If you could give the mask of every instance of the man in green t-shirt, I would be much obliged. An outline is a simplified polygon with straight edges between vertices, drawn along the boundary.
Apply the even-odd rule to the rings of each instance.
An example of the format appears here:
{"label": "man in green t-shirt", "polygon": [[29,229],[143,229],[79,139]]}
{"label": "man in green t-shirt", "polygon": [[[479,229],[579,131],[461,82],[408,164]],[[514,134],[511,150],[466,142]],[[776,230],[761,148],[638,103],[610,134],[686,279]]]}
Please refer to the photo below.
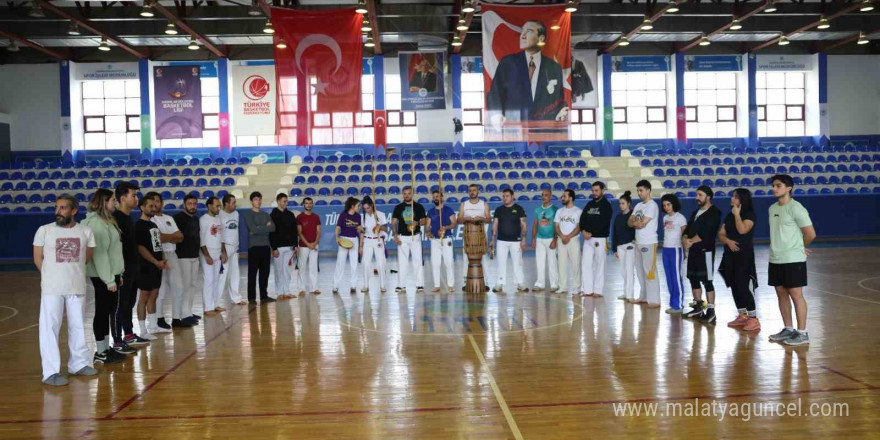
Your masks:
{"label": "man in green t-shirt", "polygon": [[543,189],[542,194],[542,206],[535,208],[532,229],[532,238],[531,247],[536,250],[537,278],[534,288],[544,290],[545,268],[549,264],[550,291],[558,291],[558,272],[556,247],[557,243],[557,237],[554,226],[554,217],[559,207],[552,205],[552,193],[550,189]]}
{"label": "man in green t-shirt", "polygon": [[[775,287],[784,324],[784,330],[769,337],[770,342],[781,342],[787,345],[800,345],[809,344],[810,340],[806,330],[807,304],[803,294],[803,287],[807,285],[807,275],[806,260],[810,252],[807,247],[817,237],[808,213],[802,205],[791,197],[794,184],[792,177],[788,175],[776,175],[771,178],[773,195],[778,201],[769,207],[770,239],[770,253],[768,273],[768,284]],[[791,302],[794,303],[798,326],[797,331],[792,326]]]}

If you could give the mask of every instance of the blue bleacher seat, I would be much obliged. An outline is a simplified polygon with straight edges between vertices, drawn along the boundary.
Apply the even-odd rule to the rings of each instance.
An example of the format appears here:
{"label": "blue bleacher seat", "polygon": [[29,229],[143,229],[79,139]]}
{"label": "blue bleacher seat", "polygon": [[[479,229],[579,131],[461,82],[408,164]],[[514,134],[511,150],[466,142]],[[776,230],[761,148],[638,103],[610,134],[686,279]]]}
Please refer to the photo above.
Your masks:
{"label": "blue bleacher seat", "polygon": [[312,187],[307,187],[304,191],[304,195],[307,196],[312,197],[317,195],[317,191],[316,188]]}

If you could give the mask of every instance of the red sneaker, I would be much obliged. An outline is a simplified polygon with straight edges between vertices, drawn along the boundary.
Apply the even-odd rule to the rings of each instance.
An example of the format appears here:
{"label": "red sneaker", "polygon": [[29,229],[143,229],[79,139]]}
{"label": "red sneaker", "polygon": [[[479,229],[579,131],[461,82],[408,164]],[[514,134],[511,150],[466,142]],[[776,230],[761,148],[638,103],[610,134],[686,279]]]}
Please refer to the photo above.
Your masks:
{"label": "red sneaker", "polygon": [[737,316],[737,318],[732,321],[728,322],[728,327],[741,327],[746,325],[748,319],[748,315],[742,314]]}
{"label": "red sneaker", "polygon": [[757,331],[761,328],[759,320],[755,317],[749,317],[744,327],[743,328],[744,331]]}

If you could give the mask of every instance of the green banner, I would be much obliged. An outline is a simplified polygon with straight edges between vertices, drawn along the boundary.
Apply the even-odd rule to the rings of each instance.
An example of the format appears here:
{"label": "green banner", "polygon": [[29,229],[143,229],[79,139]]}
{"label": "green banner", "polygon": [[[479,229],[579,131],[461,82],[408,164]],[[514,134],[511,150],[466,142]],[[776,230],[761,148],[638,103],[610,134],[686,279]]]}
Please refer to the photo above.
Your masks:
{"label": "green banner", "polygon": [[604,133],[603,140],[606,142],[612,142],[614,138],[613,135],[613,128],[614,124],[613,115],[613,107],[604,107],[603,111],[604,115]]}
{"label": "green banner", "polygon": [[141,151],[142,153],[151,151],[151,142],[152,138],[151,131],[151,118],[149,114],[140,116],[141,134]]}

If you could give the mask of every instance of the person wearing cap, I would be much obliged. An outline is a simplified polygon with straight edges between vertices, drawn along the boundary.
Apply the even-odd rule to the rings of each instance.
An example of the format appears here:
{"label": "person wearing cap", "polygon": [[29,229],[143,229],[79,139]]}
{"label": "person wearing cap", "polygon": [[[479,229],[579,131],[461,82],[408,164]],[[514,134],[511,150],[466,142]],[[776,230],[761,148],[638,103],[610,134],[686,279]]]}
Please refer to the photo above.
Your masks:
{"label": "person wearing cap", "polygon": [[378,273],[381,293],[386,293],[386,274],[385,239],[388,228],[388,221],[385,214],[376,210],[375,204],[370,197],[366,195],[362,202],[363,211],[361,215],[363,228],[362,240],[360,241],[363,269],[363,285],[361,290],[364,294],[369,292],[370,281],[374,268],[371,263],[375,256],[375,269]]}
{"label": "person wearing cap", "polygon": [[364,231],[361,221],[361,215],[357,212],[360,204],[359,200],[351,196],[346,200],[344,211],[339,215],[335,232],[335,240],[338,245],[337,256],[333,284],[333,294],[338,294],[340,285],[346,272],[344,266],[347,258],[350,265],[350,278],[352,282],[350,286],[350,294],[356,294],[356,280],[358,257],[363,251],[360,238]]}
{"label": "person wearing cap", "polygon": [[[687,277],[690,282],[694,299],[691,310],[684,315],[689,318],[698,318],[702,323],[714,324],[716,320],[715,309],[715,291],[713,283],[715,248],[715,239],[721,223],[721,211],[711,203],[715,192],[709,187],[703,184],[696,191],[696,202],[699,208],[691,214],[686,230],[682,237],[682,244],[687,254]],[[701,285],[705,287],[707,303],[703,303]]]}

